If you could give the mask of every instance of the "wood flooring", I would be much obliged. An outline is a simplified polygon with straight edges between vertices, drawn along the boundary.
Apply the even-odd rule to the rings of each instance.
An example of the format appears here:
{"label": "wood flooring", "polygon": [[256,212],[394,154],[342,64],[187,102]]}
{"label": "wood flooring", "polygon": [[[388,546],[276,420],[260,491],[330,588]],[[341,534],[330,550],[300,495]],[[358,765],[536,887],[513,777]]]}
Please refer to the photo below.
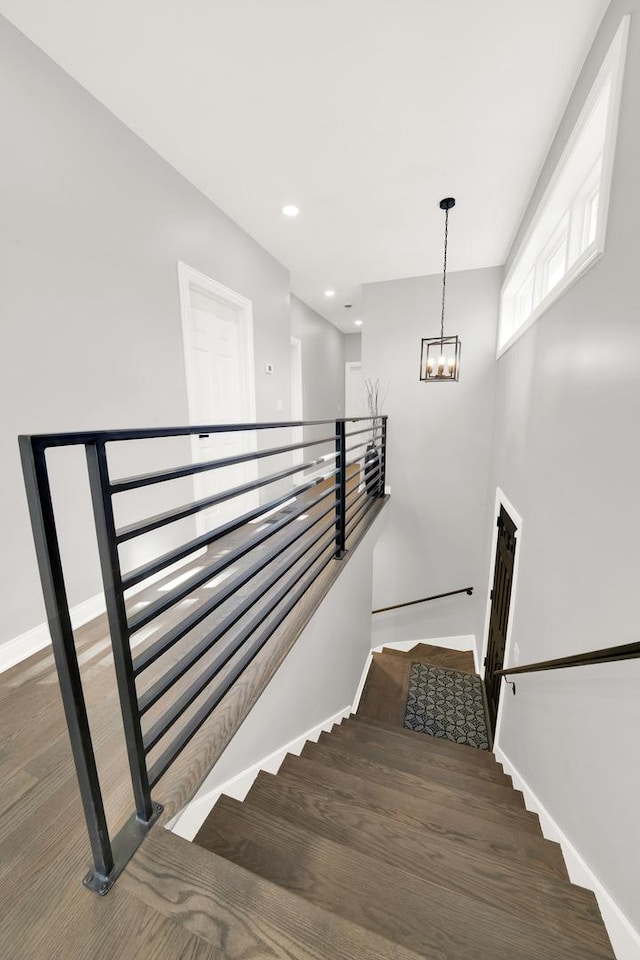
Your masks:
{"label": "wood flooring", "polygon": [[[386,501],[380,499],[352,533],[344,560],[331,562],[264,647],[242,677],[152,793],[166,807],[162,822],[153,828],[139,853],[104,899],[85,891],[80,882],[90,866],[88,843],[51,650],[45,650],[0,675],[0,957],[4,960],[83,960],[133,957],[137,960],[258,956],[273,957],[321,957],[313,932],[334,922],[311,904],[298,924],[289,893],[197,849],[161,827],[191,799],[297,638]],[[130,816],[133,806],[106,619],[102,616],[76,631],[76,642],[109,825],[113,835]],[[353,928],[346,922],[334,928],[335,957],[386,956],[375,936]],[[137,654],[185,614],[186,602],[179,610],[167,612],[133,638]],[[214,561],[242,544],[243,532],[222,541],[180,574]],[[175,573],[130,599],[131,611],[159,599]],[[189,610],[212,596],[206,584],[187,598]],[[289,536],[294,524],[265,543],[265,550]],[[148,684],[153,683],[172,658],[149,670]],[[208,622],[209,627],[226,613],[223,606]],[[199,637],[197,630],[174,656]],[[234,564],[233,575],[242,571],[242,561]]]}

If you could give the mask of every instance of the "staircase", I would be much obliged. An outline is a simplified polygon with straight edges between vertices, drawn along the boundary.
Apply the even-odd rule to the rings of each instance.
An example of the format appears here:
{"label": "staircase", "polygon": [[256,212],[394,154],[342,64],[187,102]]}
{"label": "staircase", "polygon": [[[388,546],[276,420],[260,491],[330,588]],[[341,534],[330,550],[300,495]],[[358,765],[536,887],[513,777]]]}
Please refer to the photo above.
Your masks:
{"label": "staircase", "polygon": [[523,799],[490,753],[402,729],[403,680],[415,660],[474,670],[469,655],[422,645],[407,653],[387,651],[375,655],[357,714],[305,746],[300,757],[288,755],[277,774],[260,773],[244,802],[222,796],[195,838],[195,843],[249,873],[243,887],[253,889],[256,905],[264,900],[263,889],[287,891],[282,907],[294,915],[286,921],[305,930],[305,949],[318,958],[344,956],[465,960],[610,960],[614,957],[593,893],[570,883],[558,844],[543,839],[537,817],[525,809]]}

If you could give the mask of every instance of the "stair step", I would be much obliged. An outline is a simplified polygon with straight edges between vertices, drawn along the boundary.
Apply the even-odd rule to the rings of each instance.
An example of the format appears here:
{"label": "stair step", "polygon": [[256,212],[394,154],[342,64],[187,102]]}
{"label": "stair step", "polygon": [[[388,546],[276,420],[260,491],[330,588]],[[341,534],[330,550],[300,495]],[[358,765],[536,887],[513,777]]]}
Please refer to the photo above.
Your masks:
{"label": "stair step", "polygon": [[475,748],[466,744],[462,744],[393,726],[355,714],[340,724],[340,729],[346,731],[348,735],[365,742],[391,743],[393,738],[394,749],[413,759],[420,760],[432,754],[438,754],[455,762],[460,766],[465,765],[474,772],[482,767],[486,770],[500,775],[504,774],[493,753]]}
{"label": "stair step", "polygon": [[360,757],[405,771],[424,778],[435,783],[440,783],[486,796],[505,800],[520,808],[524,808],[524,800],[521,792],[514,790],[512,783],[501,773],[494,780],[477,776],[475,770],[453,760],[446,760],[444,765],[440,756],[434,758],[426,757],[420,761],[405,756],[395,749],[392,740],[388,744],[378,743],[366,743],[343,734],[340,727],[336,727],[328,734],[322,734],[318,742],[337,749],[341,752],[357,753]]}
{"label": "stair step", "polygon": [[380,652],[387,656],[393,656],[414,662],[422,662],[475,674],[476,670],[472,651],[461,651],[424,644],[416,644],[411,650],[405,651],[384,647]]}
{"label": "stair step", "polygon": [[396,787],[418,799],[448,806],[453,810],[466,811],[501,824],[506,823],[539,836],[540,831],[538,816],[529,812],[510,797],[499,799],[484,796],[470,790],[460,789],[417,776],[393,766],[370,762],[354,753],[340,753],[339,749],[323,742],[313,743],[309,742],[305,746],[300,757],[287,756],[282,766],[295,764],[299,759],[308,758],[332,768],[354,774],[373,783],[386,782],[393,783]]}
{"label": "stair step", "polygon": [[150,833],[118,881],[118,888],[170,918],[207,943],[213,944],[216,958],[269,958],[273,960],[398,960],[421,960],[422,954],[401,947],[367,929],[326,911],[226,859],[219,857],[164,830],[156,829]]}
{"label": "stair step", "polygon": [[490,820],[467,808],[455,809],[448,805],[415,797],[403,791],[393,779],[380,784],[300,756],[286,757],[278,775],[317,785],[347,800],[357,800],[378,812],[393,815],[399,820],[434,834],[447,836],[451,833],[481,849],[486,845],[507,845],[515,852],[531,859],[532,865],[562,878],[568,877],[559,845],[544,839],[539,831],[525,831],[509,823]]}
{"label": "stair step", "polygon": [[380,813],[352,800],[346,800],[308,782],[303,784],[287,777],[264,774],[257,779],[244,802],[245,806],[257,807],[311,832],[402,869],[411,871],[426,880],[435,880],[455,893],[462,893],[497,909],[508,909],[511,914],[566,928],[574,921],[600,923],[600,913],[593,893],[561,879],[532,871],[525,859],[509,857],[487,846],[480,852],[452,834],[445,836],[427,834],[416,826],[403,823],[390,813]]}
{"label": "stair step", "polygon": [[[468,814],[453,815],[442,808],[429,807],[398,792],[392,787],[364,785],[356,776],[335,775],[327,780],[325,767],[315,771],[315,767],[306,765],[302,770],[298,767],[281,769],[277,776],[285,799],[288,791],[297,796],[308,794],[338,803],[351,809],[392,819],[396,825],[404,824],[408,829],[419,832],[427,840],[452,843],[458,847],[516,862],[525,862],[530,871],[568,881],[568,875],[559,844],[538,837],[512,830],[503,830],[492,822],[482,821]],[[276,779],[274,775],[261,771],[244,802],[251,802],[255,790],[259,791],[265,779],[270,782]],[[319,772],[322,779],[314,779],[314,771]]]}
{"label": "stair step", "polygon": [[458,960],[492,960],[504,956],[516,960],[531,960],[546,956],[559,960],[610,960],[612,954],[593,937],[593,923],[584,924],[584,935],[577,940],[565,931],[556,931],[524,919],[509,922],[502,911],[480,904],[465,894],[455,894],[432,881],[421,879],[417,884],[413,874],[321,837],[314,836],[278,817],[223,796],[198,835],[197,842],[320,907],[417,952],[430,960],[454,957]]}

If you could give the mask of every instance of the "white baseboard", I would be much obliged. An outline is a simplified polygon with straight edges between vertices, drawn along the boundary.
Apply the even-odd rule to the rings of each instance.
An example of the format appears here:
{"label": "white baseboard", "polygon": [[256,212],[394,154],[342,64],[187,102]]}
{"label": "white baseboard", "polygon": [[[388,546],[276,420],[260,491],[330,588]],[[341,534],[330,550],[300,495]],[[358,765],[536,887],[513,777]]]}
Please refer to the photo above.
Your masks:
{"label": "white baseboard", "polygon": [[[52,643],[47,623],[45,622],[8,641],[0,644],[0,674],[36,653],[44,649]],[[99,594],[74,606],[69,610],[73,629],[80,627],[94,619],[104,612],[105,608],[104,596]]]}
{"label": "white baseboard", "polygon": [[617,960],[640,960],[640,935],[571,842],[505,753],[499,746],[494,746],[495,755],[513,781],[514,787],[523,792],[526,808],[539,816],[542,831],[545,838],[560,843],[571,881],[594,892]]}
{"label": "white baseboard", "polygon": [[323,731],[328,731],[353,711],[350,704],[319,724],[260,760],[255,764],[203,796],[194,800],[167,825],[168,829],[187,840],[192,840],[195,836],[222,793],[241,801],[245,798],[259,773],[265,771],[273,774],[277,773],[287,754],[300,754],[306,742],[311,741],[316,742]]}
{"label": "white baseboard", "polygon": [[356,713],[360,702],[366,680],[372,661],[372,651],[367,656],[363,670],[356,691],[351,709],[351,713]]}
{"label": "white baseboard", "polygon": [[[0,644],[0,674],[50,645],[51,639],[47,623],[40,624],[18,636]],[[106,611],[104,595],[100,593],[70,608],[71,623],[74,630],[95,619]],[[206,550],[202,549],[177,562],[165,570],[161,571],[130,590],[129,595],[133,596],[157,581],[191,562]]]}

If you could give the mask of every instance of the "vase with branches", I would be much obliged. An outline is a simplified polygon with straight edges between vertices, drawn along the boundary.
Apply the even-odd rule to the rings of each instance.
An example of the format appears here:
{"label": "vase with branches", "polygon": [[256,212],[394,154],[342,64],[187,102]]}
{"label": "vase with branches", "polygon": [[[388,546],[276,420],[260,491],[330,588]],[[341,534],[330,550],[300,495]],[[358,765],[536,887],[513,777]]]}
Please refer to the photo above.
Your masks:
{"label": "vase with branches", "polygon": [[385,389],[378,378],[374,379],[365,378],[364,383],[367,396],[367,404],[372,421],[372,436],[366,447],[364,472],[365,476],[365,485],[367,492],[371,495],[380,495],[381,472],[380,467],[380,428],[382,424],[382,407],[388,392],[388,385]]}

